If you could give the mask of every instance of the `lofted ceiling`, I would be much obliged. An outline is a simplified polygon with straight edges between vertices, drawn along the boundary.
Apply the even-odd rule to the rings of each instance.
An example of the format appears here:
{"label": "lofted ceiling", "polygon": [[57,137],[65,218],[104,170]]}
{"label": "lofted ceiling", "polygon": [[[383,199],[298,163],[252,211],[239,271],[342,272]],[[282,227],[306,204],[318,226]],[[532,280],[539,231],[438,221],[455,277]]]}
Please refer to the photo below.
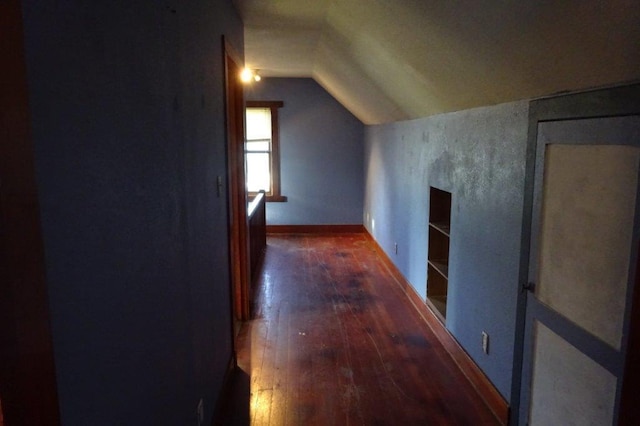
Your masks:
{"label": "lofted ceiling", "polygon": [[640,7],[637,0],[274,0],[233,0],[245,24],[245,63],[265,76],[313,78],[365,124],[376,124],[415,118],[474,107],[617,84],[640,79]]}

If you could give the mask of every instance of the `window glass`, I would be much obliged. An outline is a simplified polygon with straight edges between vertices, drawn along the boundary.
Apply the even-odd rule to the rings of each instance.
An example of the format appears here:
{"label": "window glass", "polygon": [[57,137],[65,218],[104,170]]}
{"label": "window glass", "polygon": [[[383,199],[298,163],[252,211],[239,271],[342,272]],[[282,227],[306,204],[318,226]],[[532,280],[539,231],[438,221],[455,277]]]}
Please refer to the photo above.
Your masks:
{"label": "window glass", "polygon": [[271,108],[246,108],[246,130],[247,134],[246,137],[248,141],[254,140],[265,139],[270,140],[272,136],[271,121]]}
{"label": "window glass", "polygon": [[271,108],[246,108],[246,132],[247,136],[246,145],[246,174],[247,190],[252,193],[264,190],[267,194],[271,194],[271,142],[272,138],[271,115]]}
{"label": "window glass", "polygon": [[268,193],[271,192],[270,153],[257,153],[249,152],[246,154],[247,170],[247,190],[250,192],[256,192],[263,190]]}
{"label": "window glass", "polygon": [[270,140],[262,140],[252,141],[248,140],[246,146],[246,150],[249,152],[266,152],[270,151]]}

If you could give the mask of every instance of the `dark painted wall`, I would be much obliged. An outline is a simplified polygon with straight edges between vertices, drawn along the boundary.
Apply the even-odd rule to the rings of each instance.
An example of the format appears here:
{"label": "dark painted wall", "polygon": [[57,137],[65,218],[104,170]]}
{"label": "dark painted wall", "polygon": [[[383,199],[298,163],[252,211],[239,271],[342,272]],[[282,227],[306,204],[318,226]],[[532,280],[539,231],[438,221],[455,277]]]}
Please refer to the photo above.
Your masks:
{"label": "dark painted wall", "polygon": [[227,217],[225,197],[216,198],[216,175],[225,176],[224,78],[220,35],[225,34],[239,53],[243,47],[242,23],[229,1],[156,2],[151,0],[129,1],[23,1],[23,6],[28,81],[44,241],[56,369],[62,422],[69,425],[158,424],[196,424],[196,408],[200,397],[204,400],[205,417],[210,419],[232,354],[227,238]]}
{"label": "dark painted wall", "polygon": [[[509,401],[512,372],[518,280],[523,197],[528,104],[524,101],[491,107],[481,108],[391,124],[367,127],[365,161],[365,224],[374,237],[422,297],[426,297],[426,267],[428,236],[429,187],[434,186],[452,193],[452,207],[448,298],[446,326],[505,397]],[[489,332],[490,351],[488,356],[482,352],[481,331]],[[399,254],[394,254],[394,245],[397,241]]]}
{"label": "dark painted wall", "polygon": [[289,198],[286,203],[268,203],[267,208],[267,222],[271,225],[361,224],[363,203],[363,124],[314,81],[307,78],[266,78],[246,88],[245,97],[249,100],[282,100],[285,106],[279,110],[281,157],[281,193]]}

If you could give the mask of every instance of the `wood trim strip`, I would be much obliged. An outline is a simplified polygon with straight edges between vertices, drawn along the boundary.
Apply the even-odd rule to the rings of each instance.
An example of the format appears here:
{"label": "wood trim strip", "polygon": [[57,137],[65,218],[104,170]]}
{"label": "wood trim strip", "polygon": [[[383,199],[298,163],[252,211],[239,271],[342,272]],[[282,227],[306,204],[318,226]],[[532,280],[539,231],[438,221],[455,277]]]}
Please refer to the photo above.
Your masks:
{"label": "wood trim strip", "polygon": [[245,188],[244,153],[244,100],[243,89],[238,77],[243,61],[238,62],[239,57],[234,49],[223,35],[222,40],[222,48],[225,77],[225,107],[227,162],[227,180],[229,219],[228,227],[229,231],[230,273],[232,284],[232,303],[235,317],[240,320],[250,319],[250,299],[249,284],[250,270],[248,254],[249,245],[247,209],[247,196]]}
{"label": "wood trim strip", "polygon": [[31,129],[30,104],[25,55],[25,34],[22,2],[16,0],[0,1],[0,46],[2,70],[2,80],[0,92],[0,386],[0,425],[61,425],[57,383],[49,301],[49,283],[46,276],[45,254],[34,156],[34,140]]}
{"label": "wood trim strip", "polygon": [[366,231],[363,225],[359,224],[355,224],[353,225],[267,225],[267,234],[321,234],[344,233],[365,233]]}
{"label": "wood trim strip", "polygon": [[283,101],[264,101],[246,100],[245,103],[246,107],[267,108],[275,109],[279,108],[282,108],[284,105]]}
{"label": "wood trim strip", "polygon": [[437,316],[410,284],[369,232],[365,228],[365,233],[372,242],[377,252],[392,276],[428,326],[433,332],[457,365],[501,424],[506,426],[509,421],[509,407],[506,401],[487,377],[439,320]]}
{"label": "wood trim strip", "polygon": [[633,290],[632,306],[630,315],[626,354],[626,362],[624,371],[621,395],[620,410],[618,415],[619,425],[627,425],[640,424],[640,406],[637,402],[637,390],[640,385],[640,255],[638,255],[636,263],[635,278],[635,282]]}

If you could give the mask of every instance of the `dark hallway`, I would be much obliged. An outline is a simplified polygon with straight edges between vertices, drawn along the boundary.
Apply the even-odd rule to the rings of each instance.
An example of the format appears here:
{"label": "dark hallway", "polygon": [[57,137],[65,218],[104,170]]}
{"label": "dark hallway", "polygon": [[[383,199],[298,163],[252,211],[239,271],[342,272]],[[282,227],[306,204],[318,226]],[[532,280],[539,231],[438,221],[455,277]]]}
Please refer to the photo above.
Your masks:
{"label": "dark hallway", "polygon": [[234,404],[235,416],[247,421],[242,412],[249,404],[251,425],[345,425],[349,424],[378,425],[471,425],[499,424],[495,418],[411,303],[365,233],[327,236],[302,235],[270,236],[262,273],[255,290],[254,319],[244,324],[240,333],[237,351],[239,368],[248,375],[239,384],[251,387],[245,394],[251,401]]}
{"label": "dark hallway", "polygon": [[[278,159],[273,148],[251,154],[277,165],[282,202],[271,202],[264,218],[269,227],[358,227],[369,234],[331,239],[272,239],[265,278],[256,288],[257,317],[243,335],[252,346],[240,354],[247,394],[253,391],[254,423],[337,423],[416,422],[434,414],[429,424],[482,421],[479,395],[501,423],[540,424],[619,424],[636,405],[639,315],[640,152],[640,7],[628,0],[566,2],[306,0],[135,1],[0,0],[0,385],[1,425],[208,425],[219,416],[236,359],[235,322],[239,300],[247,313],[250,264],[246,252],[243,110],[248,101],[277,103]],[[590,280],[557,279],[559,271],[536,268],[543,253],[548,265],[586,265],[603,274],[585,274]],[[432,188],[451,194],[449,233],[431,215]],[[562,262],[539,244],[544,228],[585,251],[581,255],[567,244]],[[546,187],[559,193],[552,223],[542,215]],[[444,327],[427,312],[426,302],[441,302],[446,294]],[[262,79],[241,87],[239,69],[244,66]],[[547,187],[547,169],[568,173]],[[432,243],[447,249],[447,269],[438,267],[442,259]],[[547,150],[558,168],[545,169]],[[430,269],[442,277],[429,280]],[[429,228],[441,235],[430,240]]]}

